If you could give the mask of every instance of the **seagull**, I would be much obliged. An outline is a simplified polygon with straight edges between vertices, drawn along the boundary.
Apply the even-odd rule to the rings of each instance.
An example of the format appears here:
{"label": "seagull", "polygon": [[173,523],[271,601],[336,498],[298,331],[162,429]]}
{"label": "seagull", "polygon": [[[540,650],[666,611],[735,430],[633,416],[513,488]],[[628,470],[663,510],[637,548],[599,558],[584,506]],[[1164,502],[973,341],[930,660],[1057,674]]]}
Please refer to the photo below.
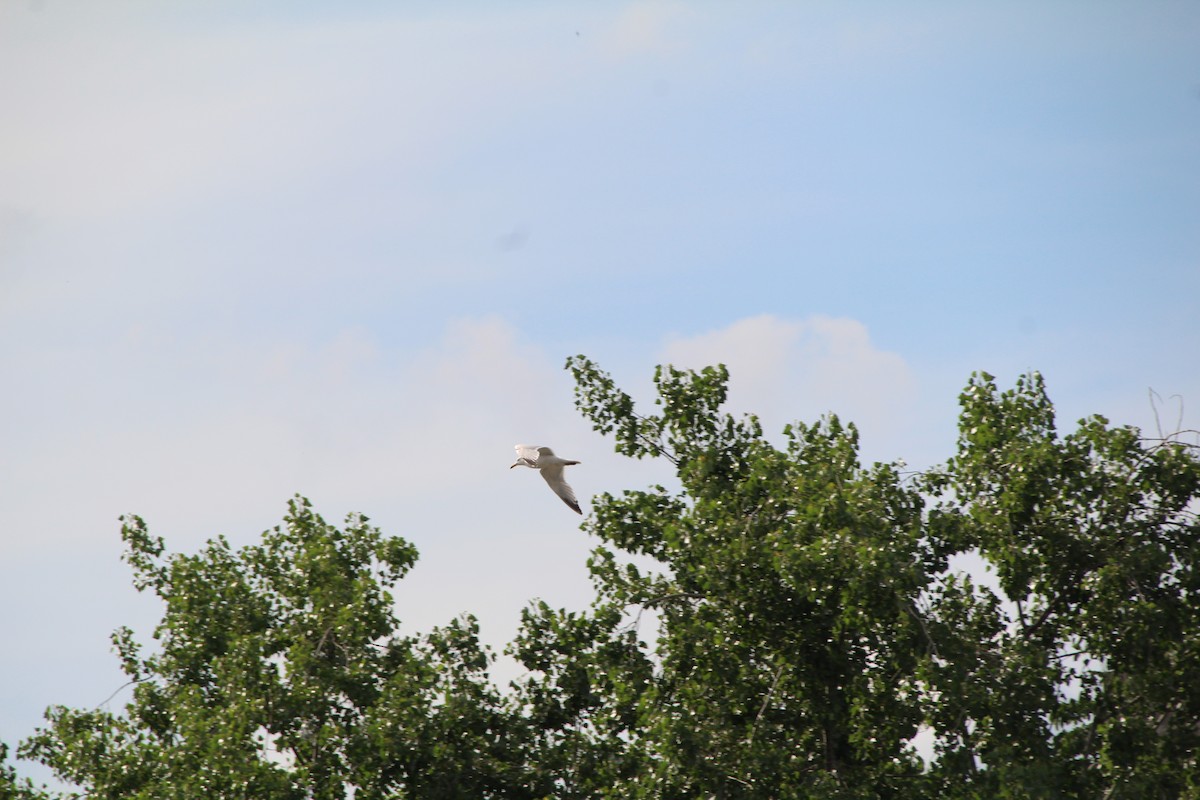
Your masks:
{"label": "seagull", "polygon": [[563,468],[568,465],[575,465],[581,462],[561,458],[555,455],[549,447],[517,444],[515,448],[517,455],[517,461],[509,467],[511,469],[517,466],[524,466],[538,470],[551,488],[572,510],[583,515],[573,491],[563,478]]}

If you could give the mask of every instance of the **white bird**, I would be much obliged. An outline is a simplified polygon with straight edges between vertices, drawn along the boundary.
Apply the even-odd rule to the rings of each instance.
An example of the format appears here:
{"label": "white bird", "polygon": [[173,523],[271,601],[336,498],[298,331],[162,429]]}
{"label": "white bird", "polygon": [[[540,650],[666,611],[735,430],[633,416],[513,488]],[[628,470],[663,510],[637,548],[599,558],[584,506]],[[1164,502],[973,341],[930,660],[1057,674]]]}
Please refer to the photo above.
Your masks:
{"label": "white bird", "polygon": [[510,468],[521,466],[537,469],[553,491],[574,511],[583,515],[572,489],[563,479],[563,467],[570,465],[576,465],[582,462],[560,458],[548,447],[517,444],[515,448],[517,460]]}

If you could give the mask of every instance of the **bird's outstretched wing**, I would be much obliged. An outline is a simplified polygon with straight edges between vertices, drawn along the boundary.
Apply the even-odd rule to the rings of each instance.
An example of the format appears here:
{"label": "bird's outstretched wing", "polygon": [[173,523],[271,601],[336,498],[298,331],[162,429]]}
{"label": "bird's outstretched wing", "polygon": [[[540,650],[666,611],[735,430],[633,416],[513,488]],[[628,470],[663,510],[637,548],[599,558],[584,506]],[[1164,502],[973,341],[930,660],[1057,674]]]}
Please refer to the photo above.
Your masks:
{"label": "bird's outstretched wing", "polygon": [[[552,466],[545,466],[540,469],[541,474],[551,488],[572,510],[582,515],[582,512],[572,489],[563,478],[563,465],[554,465]],[[547,451],[548,448],[541,448]]]}
{"label": "bird's outstretched wing", "polygon": [[518,444],[514,446],[517,456],[518,463],[525,463],[527,466],[536,467],[538,458],[543,451],[552,455],[552,451],[548,448],[522,444]]}
{"label": "bird's outstretched wing", "polygon": [[535,465],[540,455],[553,455],[553,451],[547,447],[523,444],[518,444],[513,447],[519,460],[528,461]]}

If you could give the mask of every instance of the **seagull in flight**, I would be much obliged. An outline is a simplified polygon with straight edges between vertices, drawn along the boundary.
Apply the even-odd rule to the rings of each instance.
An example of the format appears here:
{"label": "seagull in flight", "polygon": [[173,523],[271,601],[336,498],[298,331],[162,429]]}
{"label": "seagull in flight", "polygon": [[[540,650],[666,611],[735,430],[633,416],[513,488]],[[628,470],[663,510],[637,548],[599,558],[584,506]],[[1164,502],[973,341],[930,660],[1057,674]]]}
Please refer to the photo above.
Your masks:
{"label": "seagull in flight", "polygon": [[578,464],[581,462],[561,458],[555,455],[550,447],[517,444],[515,448],[518,460],[509,467],[524,466],[538,470],[551,488],[572,510],[583,515],[572,489],[563,479],[563,470],[565,466]]}

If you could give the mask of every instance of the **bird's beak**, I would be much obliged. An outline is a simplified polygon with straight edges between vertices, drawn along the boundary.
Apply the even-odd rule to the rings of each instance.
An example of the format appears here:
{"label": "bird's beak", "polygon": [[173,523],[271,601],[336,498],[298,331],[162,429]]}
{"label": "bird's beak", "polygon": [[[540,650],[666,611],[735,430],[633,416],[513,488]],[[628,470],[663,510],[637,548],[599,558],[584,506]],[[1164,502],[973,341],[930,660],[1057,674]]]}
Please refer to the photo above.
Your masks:
{"label": "bird's beak", "polygon": [[515,466],[521,465],[520,464],[520,462],[513,463],[515,464],[510,465],[510,469],[515,468]]}

